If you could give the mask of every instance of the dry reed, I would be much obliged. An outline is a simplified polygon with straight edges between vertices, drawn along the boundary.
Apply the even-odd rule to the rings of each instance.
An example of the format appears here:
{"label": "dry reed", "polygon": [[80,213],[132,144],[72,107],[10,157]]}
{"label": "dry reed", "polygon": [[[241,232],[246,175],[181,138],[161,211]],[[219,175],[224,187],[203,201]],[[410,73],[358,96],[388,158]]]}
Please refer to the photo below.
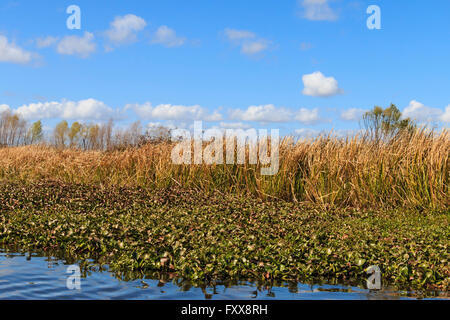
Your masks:
{"label": "dry reed", "polygon": [[83,151],[72,149],[61,150],[44,146],[30,146],[0,149],[0,179],[5,180],[37,181],[46,180],[56,180],[68,183],[130,186],[144,187],[150,190],[180,186],[184,188],[194,188],[203,192],[218,190],[222,192],[246,193],[264,198],[272,197],[324,206],[364,208],[405,207],[420,209],[446,210],[450,204],[449,193],[449,170],[448,163],[450,151],[449,131],[445,130],[438,134],[417,131],[412,135],[402,135],[387,143],[376,143],[360,136],[344,139],[340,139],[323,136],[314,140],[293,143],[291,138],[284,138],[280,146],[280,170],[276,176],[261,176],[260,165],[173,165],[171,158],[172,143],[157,143],[120,151]]}

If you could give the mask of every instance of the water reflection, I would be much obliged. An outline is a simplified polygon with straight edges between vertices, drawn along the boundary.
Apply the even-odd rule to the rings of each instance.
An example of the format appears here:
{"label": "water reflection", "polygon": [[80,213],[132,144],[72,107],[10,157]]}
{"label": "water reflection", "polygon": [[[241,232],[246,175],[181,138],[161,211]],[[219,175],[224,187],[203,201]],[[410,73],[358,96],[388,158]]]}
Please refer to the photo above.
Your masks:
{"label": "water reflection", "polygon": [[[154,274],[134,273],[129,272],[118,274],[109,271],[107,266],[100,266],[84,263],[82,269],[81,290],[68,290],[66,286],[67,274],[67,266],[75,262],[67,259],[59,259],[52,257],[44,257],[35,253],[19,253],[0,251],[0,299],[153,299],[283,299],[288,300],[297,299],[402,299],[414,297],[414,293],[398,292],[391,288],[385,288],[380,291],[373,291],[367,290],[362,286],[347,284],[338,284],[331,280],[323,283],[310,284],[289,282],[285,283],[271,283],[245,280],[237,281],[205,283],[193,283],[177,277],[176,273]],[[436,296],[440,295],[444,297],[444,293],[429,293]]]}

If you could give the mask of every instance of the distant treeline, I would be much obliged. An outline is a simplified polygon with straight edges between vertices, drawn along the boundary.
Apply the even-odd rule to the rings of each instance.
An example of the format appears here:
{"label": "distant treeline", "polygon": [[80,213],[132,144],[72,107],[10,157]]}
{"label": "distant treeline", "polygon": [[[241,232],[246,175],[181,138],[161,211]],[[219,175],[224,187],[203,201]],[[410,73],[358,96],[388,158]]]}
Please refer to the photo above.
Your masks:
{"label": "distant treeline", "polygon": [[102,124],[86,124],[75,121],[71,125],[64,120],[57,124],[53,130],[49,135],[45,136],[43,126],[40,120],[29,124],[17,114],[7,111],[0,114],[0,147],[13,147],[38,144],[52,145],[58,148],[79,148],[83,150],[106,150],[119,149],[131,147],[137,147],[143,144],[153,141],[168,141],[170,138],[170,129],[162,126],[149,129],[145,131],[138,120],[125,129],[114,128],[114,124],[112,120]]}
{"label": "distant treeline", "polygon": [[[112,120],[101,124],[86,124],[75,121],[70,126],[66,119],[57,124],[50,134],[44,135],[43,125],[40,120],[30,124],[17,114],[7,111],[0,114],[0,147],[8,147],[38,144],[50,145],[59,148],[75,148],[85,150],[108,150],[123,149],[131,147],[138,147],[150,142],[169,142],[171,137],[171,129],[163,126],[155,127],[144,130],[139,121],[133,123],[126,129],[115,128]],[[366,138],[377,141],[389,141],[400,133],[408,132],[413,133],[418,127],[409,119],[403,119],[401,113],[394,104],[387,108],[376,107],[364,115],[360,123],[362,130],[361,135]]]}

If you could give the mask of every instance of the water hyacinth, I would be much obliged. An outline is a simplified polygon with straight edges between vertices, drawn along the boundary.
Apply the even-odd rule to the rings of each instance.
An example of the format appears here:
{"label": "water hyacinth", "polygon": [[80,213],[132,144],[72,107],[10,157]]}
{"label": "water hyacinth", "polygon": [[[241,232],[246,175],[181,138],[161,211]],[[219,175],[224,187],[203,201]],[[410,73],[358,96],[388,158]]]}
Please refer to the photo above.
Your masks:
{"label": "water hyacinth", "polygon": [[0,186],[0,212],[0,244],[30,250],[39,249],[51,253],[57,252],[82,261],[93,259],[100,265],[107,264],[117,273],[138,272],[161,272],[198,282],[232,279],[254,279],[262,281],[297,281],[307,279],[331,279],[363,281],[368,277],[364,270],[371,265],[380,265],[384,282],[403,288],[422,290],[448,290],[450,277],[448,241],[450,233],[448,212],[440,210],[426,213],[412,210],[390,210],[380,211],[331,208],[325,209],[312,205],[276,200],[269,201],[220,193],[206,194],[188,189],[150,191],[144,188],[107,187],[66,184],[60,182],[22,183],[2,182]]}

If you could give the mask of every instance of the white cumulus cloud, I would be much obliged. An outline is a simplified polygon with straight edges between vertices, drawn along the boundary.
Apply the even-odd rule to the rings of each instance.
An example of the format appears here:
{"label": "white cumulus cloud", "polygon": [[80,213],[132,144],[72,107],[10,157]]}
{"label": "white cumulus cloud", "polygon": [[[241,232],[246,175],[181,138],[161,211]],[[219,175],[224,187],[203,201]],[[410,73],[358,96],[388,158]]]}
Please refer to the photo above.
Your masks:
{"label": "white cumulus cloud", "polygon": [[308,124],[318,122],[320,119],[319,114],[319,110],[316,108],[311,110],[306,108],[302,108],[295,114],[295,119],[300,122]]}
{"label": "white cumulus cloud", "polygon": [[164,46],[169,48],[182,46],[186,41],[186,38],[180,37],[177,36],[176,31],[166,26],[160,26],[156,31],[153,37],[152,42],[154,44],[160,44]]}
{"label": "white cumulus cloud", "polygon": [[218,121],[222,120],[222,115],[216,111],[211,114],[204,108],[198,105],[188,106],[180,105],[162,104],[154,106],[149,102],[142,104],[128,104],[125,108],[126,110],[130,109],[134,111],[140,118],[148,120],[165,120],[188,121],[200,120],[209,121]]}
{"label": "white cumulus cloud", "polygon": [[302,139],[311,139],[316,137],[320,135],[320,131],[315,129],[309,128],[302,128],[300,129],[296,129],[295,131],[295,135]]}
{"label": "white cumulus cloud", "polygon": [[318,71],[311,74],[307,74],[302,77],[303,85],[304,85],[303,94],[305,95],[317,97],[328,97],[336,95],[342,93],[342,91],[339,87],[336,79],[332,77],[326,77],[319,71]]}
{"label": "white cumulus cloud", "polygon": [[334,21],[338,19],[338,15],[329,5],[329,0],[298,0],[299,4],[302,8],[301,16],[307,20],[318,21]]}
{"label": "white cumulus cloud", "polygon": [[449,105],[445,108],[445,112],[441,115],[440,120],[443,122],[450,123],[450,105]]}
{"label": "white cumulus cloud", "polygon": [[85,32],[83,37],[77,36],[66,36],[58,43],[57,50],[58,53],[66,55],[76,55],[82,58],[87,58],[91,54],[96,51],[96,44],[94,41],[94,35],[89,32]]}
{"label": "white cumulus cloud", "polygon": [[247,129],[251,128],[251,125],[247,123],[239,122],[222,122],[218,125],[223,129]]}
{"label": "white cumulus cloud", "polygon": [[287,122],[291,120],[292,113],[290,110],[283,108],[278,108],[271,104],[266,105],[250,106],[246,110],[236,109],[231,111],[230,116],[231,119],[245,121],[270,122]]}
{"label": "white cumulus cloud", "polygon": [[311,110],[304,108],[302,108],[295,112],[291,110],[281,107],[277,107],[272,104],[267,105],[251,106],[245,110],[237,109],[231,110],[230,114],[230,118],[234,120],[243,121],[268,122],[272,122],[274,123],[281,122],[285,122],[298,121],[304,123],[311,123],[316,122],[320,120],[319,115],[318,109]]}
{"label": "white cumulus cloud", "polygon": [[0,35],[0,62],[6,62],[20,64],[24,64],[29,63],[32,59],[32,53],[26,51],[18,46],[14,42],[9,42],[6,36]]}
{"label": "white cumulus cloud", "polygon": [[143,30],[147,25],[146,21],[142,18],[132,14],[128,14],[124,16],[119,16],[114,19],[110,24],[110,29],[105,32],[108,39],[112,42],[116,44],[120,44],[131,43],[137,40],[137,33]]}
{"label": "white cumulus cloud", "polygon": [[356,108],[350,108],[352,109],[345,110],[341,113],[341,117],[343,120],[350,121],[359,121],[362,117],[368,110]]}
{"label": "white cumulus cloud", "polygon": [[110,118],[116,118],[117,114],[114,110],[102,102],[94,99],[79,100],[79,102],[63,100],[59,102],[41,102],[24,105],[15,110],[17,114],[28,120],[37,119],[54,119],[77,120],[106,120]]}
{"label": "white cumulus cloud", "polygon": [[4,104],[0,104],[0,114],[7,111],[10,111],[10,107],[8,105]]}
{"label": "white cumulus cloud", "polygon": [[402,113],[402,118],[409,118],[416,121],[421,122],[431,122],[439,120],[443,113],[443,111],[439,109],[429,107],[415,100],[412,100]]}

